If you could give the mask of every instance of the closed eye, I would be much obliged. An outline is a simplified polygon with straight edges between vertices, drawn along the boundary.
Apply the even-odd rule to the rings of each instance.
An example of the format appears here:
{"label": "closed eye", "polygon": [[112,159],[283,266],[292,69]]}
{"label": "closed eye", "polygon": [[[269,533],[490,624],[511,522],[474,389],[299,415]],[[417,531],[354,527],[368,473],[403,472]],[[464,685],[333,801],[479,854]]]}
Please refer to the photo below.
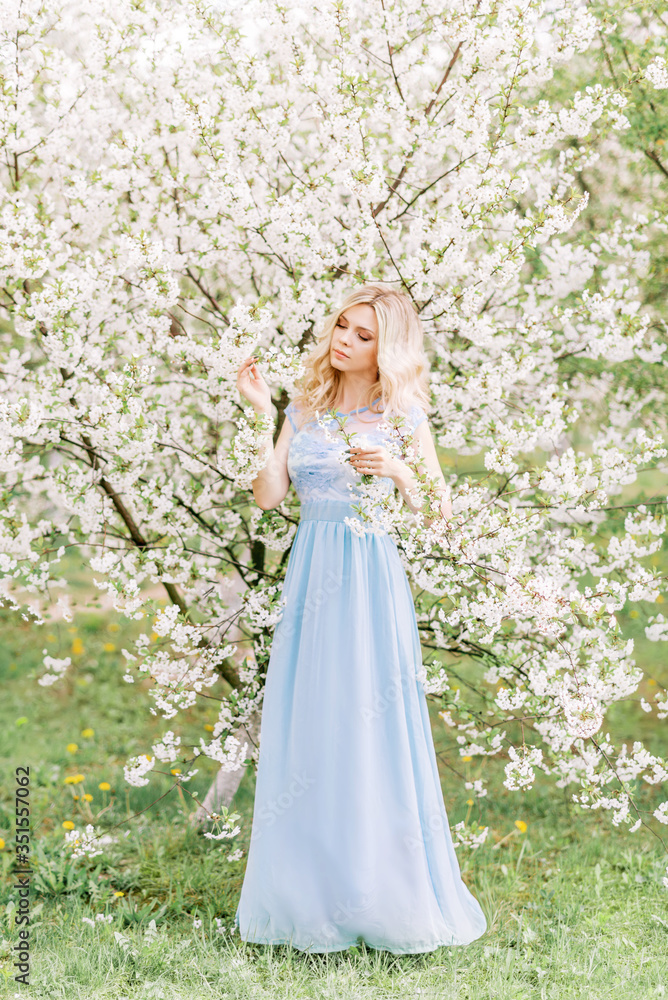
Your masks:
{"label": "closed eye", "polygon": [[[369,337],[362,337],[360,333],[358,335],[362,341],[367,342],[371,340],[371,338]],[[347,327],[342,324],[340,322],[335,325],[343,329],[347,329]]]}

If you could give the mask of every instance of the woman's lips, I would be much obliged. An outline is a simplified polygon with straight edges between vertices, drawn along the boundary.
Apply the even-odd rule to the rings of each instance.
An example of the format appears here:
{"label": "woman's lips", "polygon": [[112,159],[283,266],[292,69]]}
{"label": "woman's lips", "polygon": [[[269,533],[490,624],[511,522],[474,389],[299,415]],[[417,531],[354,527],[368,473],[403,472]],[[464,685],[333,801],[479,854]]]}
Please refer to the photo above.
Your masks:
{"label": "woman's lips", "polygon": [[341,357],[343,357],[347,358],[349,356],[337,349],[334,349],[334,353]]}

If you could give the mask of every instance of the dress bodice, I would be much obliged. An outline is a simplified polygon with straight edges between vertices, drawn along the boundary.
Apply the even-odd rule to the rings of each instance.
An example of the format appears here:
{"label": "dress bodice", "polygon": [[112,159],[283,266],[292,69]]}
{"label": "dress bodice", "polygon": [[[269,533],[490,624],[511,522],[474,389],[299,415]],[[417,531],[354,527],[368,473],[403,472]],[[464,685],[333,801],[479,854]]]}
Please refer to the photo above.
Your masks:
{"label": "dress bodice", "polygon": [[[284,411],[292,428],[287,461],[288,474],[302,503],[327,500],[355,503],[364,493],[359,487],[363,480],[344,456],[347,447],[343,432],[352,436],[349,444],[363,448],[383,444],[387,447],[392,438],[391,428],[384,420],[383,412],[375,413],[367,407],[345,413],[336,410],[336,416],[329,412],[325,415],[325,428],[321,427],[315,419],[304,421],[298,408],[291,401]],[[427,417],[421,406],[413,405],[406,416],[407,428],[412,432]],[[373,477],[382,491],[390,496],[396,488],[390,477]]]}

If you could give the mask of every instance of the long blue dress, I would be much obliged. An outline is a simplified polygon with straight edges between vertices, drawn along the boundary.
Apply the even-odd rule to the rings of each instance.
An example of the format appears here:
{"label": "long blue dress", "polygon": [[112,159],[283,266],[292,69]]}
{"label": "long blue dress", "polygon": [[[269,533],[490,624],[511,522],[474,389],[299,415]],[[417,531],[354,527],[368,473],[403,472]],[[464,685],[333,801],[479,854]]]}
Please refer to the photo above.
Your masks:
{"label": "long blue dress", "polygon": [[[464,945],[481,936],[488,926],[481,907],[462,880],[445,809],[436,760],[425,693],[418,673],[423,666],[413,598],[396,544],[386,532],[356,534],[343,518],[352,516],[361,476],[335,457],[346,446],[330,413],[326,421],[335,440],[329,440],[315,420],[303,423],[293,402],[285,409],[292,427],[287,470],[301,502],[300,522],[291,548],[282,593],[287,603],[274,633],[264,695],[253,819],[246,872],[234,921],[245,942],[288,944],[306,952],[338,952],[360,942],[395,953],[429,952],[442,945]],[[346,414],[345,430],[365,434],[367,443],[385,443],[379,417],[366,407]],[[406,416],[414,429],[427,415],[416,405]],[[376,477],[390,494],[396,487],[390,478]]]}

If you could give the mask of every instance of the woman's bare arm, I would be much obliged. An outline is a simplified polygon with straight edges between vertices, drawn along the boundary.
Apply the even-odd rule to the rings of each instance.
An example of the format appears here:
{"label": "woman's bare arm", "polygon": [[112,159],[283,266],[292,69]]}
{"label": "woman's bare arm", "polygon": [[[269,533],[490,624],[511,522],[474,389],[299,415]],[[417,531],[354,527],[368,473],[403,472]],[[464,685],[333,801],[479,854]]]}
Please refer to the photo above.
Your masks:
{"label": "woman's bare arm", "polygon": [[271,394],[269,387],[258,369],[256,356],[246,357],[240,366],[237,378],[237,387],[241,395],[249,401],[258,414],[263,413],[269,417],[270,426],[260,442],[259,457],[265,463],[252,483],[252,490],[254,498],[260,507],[265,510],[272,509],[280,504],[286,496],[290,486],[290,481],[287,469],[287,459],[290,440],[292,436],[292,426],[290,420],[286,417],[275,446],[273,442],[274,421]]}
{"label": "woman's bare arm", "polygon": [[287,468],[287,461],[289,445],[293,434],[293,430],[289,420],[286,416],[275,446],[273,444],[273,417],[272,425],[263,438],[259,455],[267,460],[260,472],[252,482],[252,490],[255,501],[262,509],[267,510],[277,507],[285,498],[290,487],[290,480]]}
{"label": "woman's bare arm", "polygon": [[[414,433],[414,442],[418,450],[419,469],[430,478],[437,480],[437,490],[442,494],[441,515],[448,519],[452,518],[452,509],[451,502],[447,495],[448,489],[440,465],[429,423],[426,419],[419,424]],[[393,478],[405,502],[414,513],[418,510],[408,496],[408,492],[417,489],[419,484],[410,468],[404,464],[401,472]],[[425,523],[429,524],[440,515],[436,514],[425,518]]]}

